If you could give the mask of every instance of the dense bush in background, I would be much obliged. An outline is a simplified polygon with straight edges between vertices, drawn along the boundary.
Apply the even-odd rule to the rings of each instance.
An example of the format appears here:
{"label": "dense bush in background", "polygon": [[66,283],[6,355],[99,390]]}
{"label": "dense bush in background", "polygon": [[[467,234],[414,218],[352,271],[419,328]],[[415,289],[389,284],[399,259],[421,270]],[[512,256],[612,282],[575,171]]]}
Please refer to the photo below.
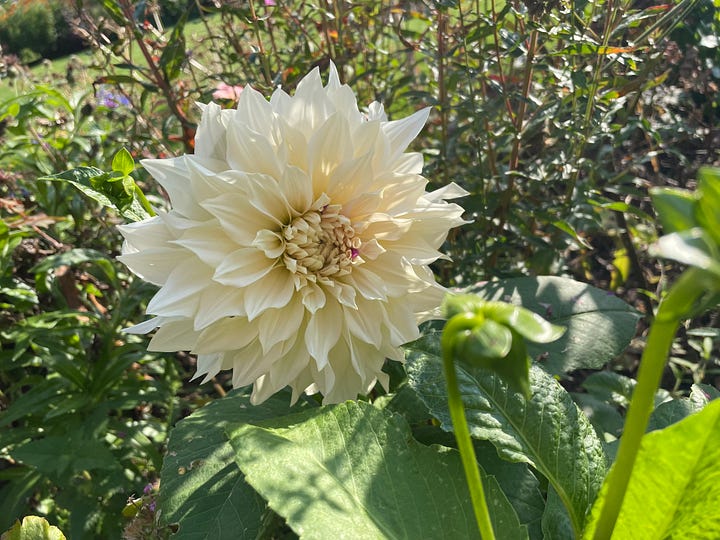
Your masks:
{"label": "dense bush in background", "polygon": [[[119,253],[118,214],[85,198],[69,181],[47,180],[48,175],[84,165],[110,170],[114,155],[124,147],[137,159],[192,153],[198,101],[208,102],[221,85],[254,87],[267,95],[279,85],[288,91],[314,66],[325,70],[331,58],[362,104],[381,100],[391,119],[431,105],[432,116],[415,149],[424,152],[427,178],[435,188],[454,180],[472,193],[462,202],[474,224],[454,233],[446,249],[455,261],[435,267],[444,284],[455,286],[505,276],[556,274],[588,281],[628,300],[649,318],[676,268],[648,256],[646,248],[660,233],[646,193],[651,185],[691,186],[699,165],[720,163],[720,47],[720,17],[711,0],[682,0],[676,4],[595,1],[586,3],[416,2],[403,6],[377,2],[223,1],[193,3],[201,17],[190,23],[182,1],[140,2],[105,0],[72,12],[74,30],[92,47],[92,55],[74,58],[60,70],[0,77],[8,93],[0,103],[0,528],[29,512],[47,516],[72,538],[117,538],[127,521],[122,512],[129,496],[141,506],[152,498],[167,431],[179,418],[229,387],[224,377],[203,388],[187,384],[194,364],[190,357],[146,353],[144,340],[120,332],[139,320],[153,288],[135,281],[113,258]],[[692,382],[717,383],[718,313],[713,312],[687,326],[664,381],[666,389],[681,396]],[[3,5],[0,42],[18,39],[12,50],[49,55],[59,50],[58,18],[69,9],[59,2],[32,0]],[[613,431],[601,418],[618,419],[624,402],[605,388],[583,401],[594,410],[597,430]],[[617,389],[629,387],[643,335],[633,348],[607,368]],[[141,168],[132,173],[158,207],[167,204],[161,191]],[[576,372],[562,382],[579,391],[585,374]],[[158,23],[161,5],[176,24],[170,29]],[[229,108],[235,100],[228,94],[215,99]]]}
{"label": "dense bush in background", "polygon": [[84,47],[82,40],[73,33],[70,21],[73,2],[66,0],[20,0],[13,3],[7,3],[0,7],[0,43],[5,53],[17,54],[24,62],[31,62],[46,58],[55,58],[78,51]]}

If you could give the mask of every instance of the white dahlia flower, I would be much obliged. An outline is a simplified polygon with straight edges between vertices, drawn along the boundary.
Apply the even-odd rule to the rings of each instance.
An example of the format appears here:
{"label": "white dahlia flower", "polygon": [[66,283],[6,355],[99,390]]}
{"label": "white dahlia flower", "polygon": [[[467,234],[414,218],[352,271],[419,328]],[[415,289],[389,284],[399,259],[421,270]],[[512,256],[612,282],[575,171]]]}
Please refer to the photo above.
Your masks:
{"label": "white dahlia flower", "polygon": [[454,183],[431,193],[424,192],[427,180],[421,176],[422,155],[403,151],[426,123],[428,108],[399,121],[388,121],[381,105],[374,103],[362,114],[349,87],[340,83],[335,66],[331,64],[328,84],[324,88],[317,68],[304,78],[292,97],[278,89],[269,102],[249,86],[242,91],[236,110],[223,110],[213,103],[205,105],[196,138],[195,154],[168,159],[144,160],[143,165],[168,193],[173,208],[148,220],[120,227],[125,240],[121,261],[140,277],[161,287],[146,307],[155,317],[128,330],[137,334],[157,330],[148,347],[156,351],[187,350],[197,355],[197,375],[209,379],[224,369],[232,369],[235,388],[253,383],[252,401],[258,403],[290,384],[294,400],[302,393],[322,392],[326,403],[339,402],[369,391],[378,380],[387,387],[387,377],[381,370],[386,357],[403,362],[401,345],[419,338],[418,323],[434,316],[446,291],[436,283],[428,265],[443,255],[438,250],[450,229],[463,223],[461,207],[444,201],[467,194]]}

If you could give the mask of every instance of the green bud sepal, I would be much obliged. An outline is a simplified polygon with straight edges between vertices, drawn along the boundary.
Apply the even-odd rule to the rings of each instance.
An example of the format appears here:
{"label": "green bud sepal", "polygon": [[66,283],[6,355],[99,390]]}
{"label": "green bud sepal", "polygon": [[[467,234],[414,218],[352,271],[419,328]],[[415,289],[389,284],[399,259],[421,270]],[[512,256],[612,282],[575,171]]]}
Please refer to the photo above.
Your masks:
{"label": "green bud sepal", "polygon": [[451,354],[454,360],[475,367],[488,369],[500,376],[510,387],[524,395],[527,400],[531,397],[529,378],[530,358],[527,352],[525,339],[538,343],[548,343],[557,339],[564,333],[565,328],[552,324],[534,312],[519,306],[497,301],[485,301],[474,295],[447,295],[443,304],[443,311],[448,320],[441,338],[441,344],[445,353]]}

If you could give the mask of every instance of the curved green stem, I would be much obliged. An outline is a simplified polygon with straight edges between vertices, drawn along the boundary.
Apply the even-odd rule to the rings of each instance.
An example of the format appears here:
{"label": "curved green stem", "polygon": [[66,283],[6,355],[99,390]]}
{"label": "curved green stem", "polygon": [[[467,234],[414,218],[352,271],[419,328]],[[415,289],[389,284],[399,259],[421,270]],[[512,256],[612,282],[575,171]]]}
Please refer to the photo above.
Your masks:
{"label": "curved green stem", "polygon": [[476,457],[467,423],[453,360],[453,342],[457,332],[467,328],[472,322],[466,318],[464,320],[461,315],[459,319],[454,318],[449,321],[443,334],[441,340],[443,352],[443,367],[448,389],[448,404],[454,432],[470,493],[477,524],[483,540],[494,540],[495,536],[492,526]]}
{"label": "curved green stem", "polygon": [[651,327],[638,371],[637,382],[628,411],[625,425],[616,460],[613,466],[611,478],[594,535],[594,540],[605,540],[611,538],[622,504],[642,438],[645,433],[667,357],[680,321],[687,316],[698,299],[706,293],[702,271],[695,269],[689,269],[681,275],[659,307],[656,317]]}

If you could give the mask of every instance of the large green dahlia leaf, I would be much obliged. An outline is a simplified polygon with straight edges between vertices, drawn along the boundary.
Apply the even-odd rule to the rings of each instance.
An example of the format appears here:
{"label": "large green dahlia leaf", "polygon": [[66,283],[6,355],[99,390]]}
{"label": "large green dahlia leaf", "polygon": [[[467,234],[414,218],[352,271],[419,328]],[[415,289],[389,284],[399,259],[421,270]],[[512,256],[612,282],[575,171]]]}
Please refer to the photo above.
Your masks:
{"label": "large green dahlia leaf", "polygon": [[271,418],[307,407],[308,403],[302,403],[292,409],[288,406],[290,394],[282,393],[257,406],[250,405],[248,392],[234,391],[223,398],[208,404],[181,421],[171,433],[161,475],[159,506],[164,523],[180,526],[173,540],[232,540],[255,539],[260,529],[265,502],[246,482],[235,462],[235,457],[224,431],[228,425]]}
{"label": "large green dahlia leaf", "polygon": [[[471,435],[475,438],[490,441],[496,448],[500,456],[511,461],[528,463],[548,479],[567,510],[573,528],[578,535],[585,523],[585,515],[595,498],[605,475],[606,459],[601,443],[589,421],[577,407],[568,393],[549,375],[536,365],[532,366],[530,372],[531,399],[527,402],[522,395],[509,389],[500,377],[487,370],[464,365],[456,365],[457,374]],[[431,333],[414,344],[408,355],[408,367],[409,383],[446,430],[452,431],[452,424],[448,409],[446,388],[437,336]]]}
{"label": "large green dahlia leaf", "polygon": [[[237,462],[248,483],[267,500],[271,508],[286,519],[291,528],[303,539],[413,539],[426,538],[451,540],[479,538],[459,455],[456,451],[441,446],[427,447],[415,441],[405,420],[400,416],[362,402],[349,402],[252,425],[246,424],[229,431]],[[519,539],[527,538],[527,529],[519,524],[517,516],[493,477],[486,477],[488,500],[498,538]]]}

